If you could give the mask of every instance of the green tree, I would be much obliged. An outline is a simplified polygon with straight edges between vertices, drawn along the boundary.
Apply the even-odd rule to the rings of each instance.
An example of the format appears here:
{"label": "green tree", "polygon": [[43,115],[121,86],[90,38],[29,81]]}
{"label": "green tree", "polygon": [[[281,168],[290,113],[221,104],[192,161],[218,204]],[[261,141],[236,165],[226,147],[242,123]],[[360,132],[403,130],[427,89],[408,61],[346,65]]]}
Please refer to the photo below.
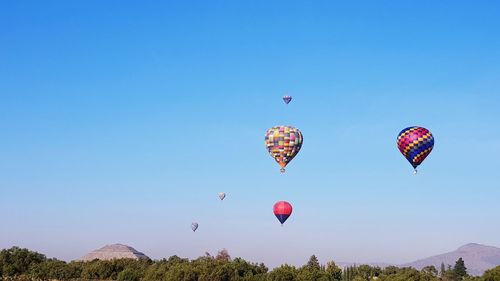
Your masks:
{"label": "green tree", "polygon": [[431,266],[427,266],[421,269],[422,273],[432,276],[437,276],[438,272],[436,268],[432,265]]}
{"label": "green tree", "polygon": [[358,267],[357,268],[357,276],[363,277],[361,278],[364,280],[370,280],[374,277],[376,277],[381,274],[381,269],[378,267],[373,267],[369,265],[362,265]]}
{"label": "green tree", "polygon": [[120,259],[108,261],[96,260],[88,262],[74,262],[68,263],[54,259],[48,259],[43,255],[29,250],[16,247],[0,251],[0,280],[11,281],[80,280],[155,281],[309,281],[454,281],[500,281],[500,266],[496,268],[486,271],[482,277],[469,276],[462,257],[457,260],[454,267],[442,265],[439,279],[435,266],[424,267],[421,271],[411,268],[401,268],[390,266],[383,269],[367,265],[345,267],[343,271],[333,261],[329,262],[324,266],[320,265],[316,256],[311,256],[307,263],[299,268],[285,264],[269,272],[267,267],[263,264],[250,263],[240,258],[231,259],[226,250],[220,251],[216,256],[206,255],[193,260],[185,259],[175,256],[157,261],[124,259]]}
{"label": "green tree", "polygon": [[298,273],[297,269],[293,266],[292,266],[285,264],[271,271],[268,275],[268,280],[271,281],[292,281],[296,280],[297,274]]}
{"label": "green tree", "polygon": [[315,255],[312,255],[309,260],[307,264],[307,268],[312,271],[319,271],[321,267],[317,258]]}
{"label": "green tree", "polygon": [[309,260],[307,264],[303,266],[298,269],[297,274],[296,280],[299,281],[327,281],[331,279],[328,276],[328,274],[320,264],[316,256],[312,255]]}
{"label": "green tree", "polygon": [[456,281],[460,280],[460,278],[456,273],[451,267],[449,264],[448,267],[444,274],[444,278],[443,279],[447,281]]}
{"label": "green tree", "polygon": [[143,281],[155,281],[162,280],[163,278],[166,274],[169,269],[169,267],[166,261],[167,260],[161,260],[163,261],[156,262],[147,268]]}
{"label": "green tree", "polygon": [[440,271],[439,276],[442,278],[444,278],[445,274],[446,271],[444,262],[442,262],[440,267]]}
{"label": "green tree", "polygon": [[500,281],[500,266],[498,266],[494,268],[486,271],[483,275],[482,277],[482,281]]}
{"label": "green tree", "polygon": [[[175,255],[170,257],[169,256],[168,260],[164,260],[166,261],[168,265],[173,265],[181,263],[188,263],[189,261],[188,259],[177,257],[179,256]],[[210,258],[210,255],[209,256]]]}
{"label": "green tree", "polygon": [[169,269],[166,273],[163,280],[168,281],[198,281],[199,272],[195,268],[192,263],[178,263],[169,268]]}
{"label": "green tree", "polygon": [[324,268],[317,269],[313,269],[309,268],[306,264],[306,266],[301,267],[298,271],[296,279],[298,281],[329,281],[334,280],[329,275]]}
{"label": "green tree", "polygon": [[343,273],[343,279],[341,280],[348,281],[352,281],[354,278],[356,274],[357,270],[356,266],[348,266],[350,267],[346,267]]}
{"label": "green tree", "polygon": [[[41,263],[34,265],[30,268],[30,276],[36,279],[43,280],[48,280],[52,279],[65,280],[69,279],[73,277],[68,274],[67,265],[65,262],[52,259]],[[73,276],[76,278],[81,276]]]}
{"label": "green tree", "polygon": [[461,257],[456,261],[453,271],[454,269],[455,274],[461,279],[462,279],[468,275],[467,272],[467,270],[464,262],[462,258]]}
{"label": "green tree", "polygon": [[224,263],[226,264],[220,264],[214,268],[209,276],[209,280],[214,281],[229,281],[233,279],[233,272],[231,267],[229,263]]}
{"label": "green tree", "polygon": [[397,274],[401,269],[399,267],[393,266],[388,266],[382,270],[382,274],[386,275],[390,275]]}
{"label": "green tree", "polygon": [[2,268],[1,271],[3,276],[7,276],[12,277],[28,274],[30,268],[45,261],[46,259],[45,255],[35,252],[29,250],[24,248],[14,247],[0,251],[0,264]]}
{"label": "green tree", "polygon": [[439,280],[437,278],[421,272],[413,268],[402,268],[394,272],[394,271],[389,274],[385,273],[385,272],[380,276],[380,280],[387,281],[435,281]]}
{"label": "green tree", "polygon": [[326,267],[326,271],[328,275],[332,281],[338,281],[342,280],[342,269],[335,264],[335,262],[331,261],[327,263]]}
{"label": "green tree", "polygon": [[126,269],[122,271],[118,274],[117,279],[119,281],[140,281],[141,279],[141,275],[138,271],[131,268],[126,268]]}

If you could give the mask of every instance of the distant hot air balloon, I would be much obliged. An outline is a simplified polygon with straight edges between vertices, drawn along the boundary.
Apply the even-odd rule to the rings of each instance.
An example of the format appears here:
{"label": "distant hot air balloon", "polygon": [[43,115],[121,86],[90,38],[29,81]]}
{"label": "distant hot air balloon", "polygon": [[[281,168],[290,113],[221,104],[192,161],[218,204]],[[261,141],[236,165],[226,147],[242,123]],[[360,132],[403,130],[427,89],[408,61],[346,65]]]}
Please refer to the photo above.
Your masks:
{"label": "distant hot air balloon", "polygon": [[292,98],[291,96],[287,95],[286,94],[283,98],[283,101],[287,104],[289,104],[291,102]]}
{"label": "distant hot air balloon", "polygon": [[286,165],[295,157],[300,150],[303,142],[303,137],[301,132],[297,129],[293,127],[289,126],[274,126],[267,131],[265,137],[265,144],[270,154],[281,167],[280,171],[284,174]]}
{"label": "distant hot air balloon", "polygon": [[288,219],[292,212],[292,208],[291,204],[285,201],[280,201],[274,204],[273,210],[274,214],[283,226],[283,224],[287,219]]}
{"label": "distant hot air balloon", "polygon": [[227,195],[223,192],[219,192],[221,193],[218,193],[218,197],[221,199],[219,200],[223,200],[226,196]]}
{"label": "distant hot air balloon", "polygon": [[427,129],[422,127],[415,126],[406,128],[399,133],[397,140],[397,144],[400,151],[403,155],[410,163],[414,168],[414,173],[417,174],[417,168],[424,160],[428,156],[432,150],[434,145],[434,138],[431,132]]}
{"label": "distant hot air balloon", "polygon": [[196,231],[198,227],[198,223],[194,222],[191,224],[191,228],[194,233]]}

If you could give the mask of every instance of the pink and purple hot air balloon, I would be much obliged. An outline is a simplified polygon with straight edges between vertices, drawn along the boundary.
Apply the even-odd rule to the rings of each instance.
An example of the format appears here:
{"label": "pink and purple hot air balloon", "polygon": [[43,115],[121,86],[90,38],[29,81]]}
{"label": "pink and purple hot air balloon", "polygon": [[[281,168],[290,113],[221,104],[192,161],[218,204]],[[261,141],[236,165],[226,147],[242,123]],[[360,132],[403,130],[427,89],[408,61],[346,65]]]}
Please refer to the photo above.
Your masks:
{"label": "pink and purple hot air balloon", "polygon": [[426,158],[430,154],[433,149],[434,145],[434,138],[432,134],[428,129],[422,127],[414,126],[403,129],[399,134],[397,138],[397,144],[398,148],[403,155],[409,162],[413,166],[415,175],[417,172],[417,168]]}
{"label": "pink and purple hot air balloon", "polygon": [[288,219],[292,212],[292,208],[291,204],[285,201],[280,201],[274,204],[273,210],[274,214],[280,222],[283,225],[286,220]]}

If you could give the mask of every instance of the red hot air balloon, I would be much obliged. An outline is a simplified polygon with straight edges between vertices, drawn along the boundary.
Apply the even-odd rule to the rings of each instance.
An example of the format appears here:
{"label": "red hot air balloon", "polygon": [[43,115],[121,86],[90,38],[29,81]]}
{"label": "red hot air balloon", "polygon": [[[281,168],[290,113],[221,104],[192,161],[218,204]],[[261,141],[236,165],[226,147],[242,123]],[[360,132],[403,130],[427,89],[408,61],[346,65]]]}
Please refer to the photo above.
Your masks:
{"label": "red hot air balloon", "polygon": [[283,226],[283,224],[287,219],[288,219],[292,212],[292,208],[291,204],[285,201],[280,201],[274,204],[273,210],[274,214]]}

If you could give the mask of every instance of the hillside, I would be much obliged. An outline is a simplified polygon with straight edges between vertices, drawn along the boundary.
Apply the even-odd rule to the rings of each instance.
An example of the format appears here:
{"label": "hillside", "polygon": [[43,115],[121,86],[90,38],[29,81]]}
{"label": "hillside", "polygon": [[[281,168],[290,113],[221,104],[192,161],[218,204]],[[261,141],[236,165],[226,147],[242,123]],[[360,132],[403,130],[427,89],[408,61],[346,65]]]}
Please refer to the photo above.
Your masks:
{"label": "hillside", "polygon": [[439,270],[442,262],[446,265],[454,265],[456,260],[462,257],[468,270],[468,273],[472,275],[482,275],[484,271],[500,265],[500,248],[471,243],[461,247],[454,251],[430,257],[413,262],[401,265],[405,267],[409,266],[420,269],[426,266],[433,265]]}

